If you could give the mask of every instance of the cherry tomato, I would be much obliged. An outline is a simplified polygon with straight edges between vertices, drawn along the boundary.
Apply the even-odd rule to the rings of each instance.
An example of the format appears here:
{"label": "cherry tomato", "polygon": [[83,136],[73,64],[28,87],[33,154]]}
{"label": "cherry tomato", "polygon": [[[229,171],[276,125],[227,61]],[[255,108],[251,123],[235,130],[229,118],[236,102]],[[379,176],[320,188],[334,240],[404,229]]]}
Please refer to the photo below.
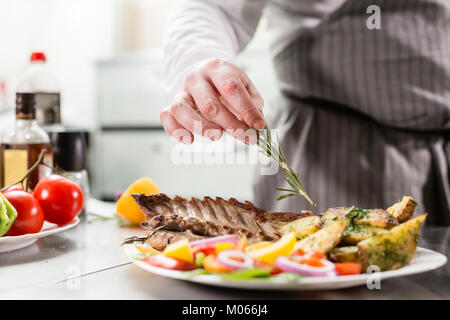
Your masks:
{"label": "cherry tomato", "polygon": [[298,261],[297,262],[301,264],[305,264],[314,267],[323,267],[324,265],[321,261],[320,259],[314,257],[310,257],[308,258],[302,259]]}
{"label": "cherry tomato", "polygon": [[360,274],[361,272],[361,265],[358,263],[347,262],[345,263],[336,263],[334,264],[338,275],[353,275]]}
{"label": "cherry tomato", "polygon": [[284,272],[284,271],[275,266],[273,266],[272,270],[270,272],[271,275],[276,275]]}
{"label": "cherry tomato", "polygon": [[155,255],[147,257],[141,260],[153,266],[166,269],[173,270],[177,270],[184,271],[193,270],[197,268],[195,265],[186,261],[181,260],[170,257],[165,256],[161,254],[157,254],[159,255]]}
{"label": "cherry tomato", "polygon": [[204,244],[193,248],[193,255],[195,259],[195,255],[201,252],[205,254],[207,256],[216,254],[216,244]]}
{"label": "cherry tomato", "polygon": [[44,213],[38,201],[29,193],[22,190],[13,190],[4,193],[5,198],[11,203],[18,213],[17,217],[13,224],[5,236],[14,236],[39,232],[42,228],[44,221]]}
{"label": "cherry tomato", "polygon": [[78,185],[59,175],[52,175],[41,180],[36,186],[34,192],[34,196],[39,202],[44,212],[46,221],[60,225],[66,224],[73,220],[82,210],[84,198],[82,190]]}
{"label": "cherry tomato", "polygon": [[290,255],[294,256],[298,255],[302,256],[305,255],[305,251],[303,249],[299,248],[297,249]]}
{"label": "cherry tomato", "polygon": [[271,276],[272,275],[275,275],[283,272],[283,271],[274,265],[269,264],[262,261],[258,259],[253,259],[254,265],[255,268],[264,269],[270,271]]}
{"label": "cherry tomato", "polygon": [[316,251],[316,252],[309,253],[308,256],[313,258],[320,259],[327,259],[327,258],[323,253],[319,252]]}
{"label": "cherry tomato", "polygon": [[203,259],[203,266],[207,271],[212,272],[221,273],[225,273],[232,272],[232,270],[224,266],[219,262],[217,260],[215,256],[216,255],[209,255]]}

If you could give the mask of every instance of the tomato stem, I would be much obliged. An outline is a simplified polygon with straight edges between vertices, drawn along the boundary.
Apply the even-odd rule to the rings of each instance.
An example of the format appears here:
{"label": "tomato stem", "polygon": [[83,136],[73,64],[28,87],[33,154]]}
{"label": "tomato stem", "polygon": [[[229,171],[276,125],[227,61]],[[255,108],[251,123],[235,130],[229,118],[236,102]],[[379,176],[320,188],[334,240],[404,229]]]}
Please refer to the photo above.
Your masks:
{"label": "tomato stem", "polygon": [[57,166],[52,166],[44,162],[42,162],[42,165],[46,167],[51,169],[52,171],[57,173],[58,174],[62,176],[65,176],[66,174],[66,172],[62,169]]}
{"label": "tomato stem", "polygon": [[42,163],[46,151],[47,150],[43,149],[40,154],[38,160],[30,167],[22,178],[18,181],[12,184],[1,189],[0,192],[3,192],[7,190],[13,186],[19,184],[21,184],[23,188],[23,182],[26,180],[25,187],[25,191],[27,191],[29,186],[28,183],[28,177],[34,169],[35,170],[38,166],[38,165]]}

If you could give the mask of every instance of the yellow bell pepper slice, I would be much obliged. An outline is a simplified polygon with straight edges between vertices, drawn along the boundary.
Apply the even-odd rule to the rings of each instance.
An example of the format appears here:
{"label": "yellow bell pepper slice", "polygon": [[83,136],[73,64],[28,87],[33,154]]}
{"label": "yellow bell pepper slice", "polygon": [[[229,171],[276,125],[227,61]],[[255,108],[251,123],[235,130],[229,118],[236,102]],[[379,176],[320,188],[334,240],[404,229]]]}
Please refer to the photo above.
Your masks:
{"label": "yellow bell pepper slice", "polygon": [[189,247],[189,241],[188,239],[184,239],[168,245],[163,252],[164,255],[170,257],[178,259],[192,263],[194,263],[193,255]]}
{"label": "yellow bell pepper slice", "polygon": [[229,242],[223,242],[221,243],[217,243],[216,246],[216,254],[222,251],[230,249],[234,244],[235,243]]}
{"label": "yellow bell pepper slice", "polygon": [[257,242],[249,245],[246,247],[245,252],[249,253],[247,252],[253,251],[257,249],[263,248],[273,244],[273,242],[267,241],[260,241],[262,242]]}
{"label": "yellow bell pepper slice", "polygon": [[135,248],[141,252],[141,253],[156,254],[161,254],[161,252],[157,250],[152,247],[143,246],[139,245],[135,245]]}
{"label": "yellow bell pepper slice", "polygon": [[273,264],[278,256],[288,256],[293,252],[295,245],[297,237],[295,232],[289,232],[281,237],[278,241],[273,243],[270,245],[257,249],[247,252],[252,257],[258,259],[266,263]]}

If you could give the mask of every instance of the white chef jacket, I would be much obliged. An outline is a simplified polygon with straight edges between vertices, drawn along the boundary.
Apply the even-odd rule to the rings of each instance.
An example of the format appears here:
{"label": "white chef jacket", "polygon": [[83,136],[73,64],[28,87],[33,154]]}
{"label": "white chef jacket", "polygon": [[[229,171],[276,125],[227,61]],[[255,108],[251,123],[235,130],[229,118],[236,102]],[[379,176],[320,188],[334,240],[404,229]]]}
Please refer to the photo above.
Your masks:
{"label": "white chef jacket", "polygon": [[267,24],[271,53],[275,54],[284,48],[298,33],[301,28],[312,27],[316,25],[328,14],[344,3],[345,0],[176,0],[169,17],[164,39],[165,85],[170,98],[179,91],[188,72],[200,63],[213,58],[219,58],[229,61],[234,61],[235,57],[246,45],[251,39],[256,29],[264,9],[266,9]]}

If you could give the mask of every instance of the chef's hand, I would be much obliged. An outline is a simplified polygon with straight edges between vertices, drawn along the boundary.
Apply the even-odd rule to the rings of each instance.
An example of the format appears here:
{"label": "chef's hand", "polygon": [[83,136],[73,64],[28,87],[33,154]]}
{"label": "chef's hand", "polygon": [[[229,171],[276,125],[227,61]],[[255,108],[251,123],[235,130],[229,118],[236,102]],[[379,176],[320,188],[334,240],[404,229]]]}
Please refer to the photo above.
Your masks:
{"label": "chef's hand", "polygon": [[170,106],[166,107],[160,114],[161,121],[166,132],[175,139],[186,144],[191,144],[194,139],[193,133],[205,136],[212,140],[220,139],[224,130],[234,137],[248,144],[255,144],[256,137],[255,129],[259,130],[265,128],[265,121],[260,111],[263,106],[263,99],[244,71],[230,63],[219,59],[215,59],[204,63],[187,75],[182,91],[175,97]]}

